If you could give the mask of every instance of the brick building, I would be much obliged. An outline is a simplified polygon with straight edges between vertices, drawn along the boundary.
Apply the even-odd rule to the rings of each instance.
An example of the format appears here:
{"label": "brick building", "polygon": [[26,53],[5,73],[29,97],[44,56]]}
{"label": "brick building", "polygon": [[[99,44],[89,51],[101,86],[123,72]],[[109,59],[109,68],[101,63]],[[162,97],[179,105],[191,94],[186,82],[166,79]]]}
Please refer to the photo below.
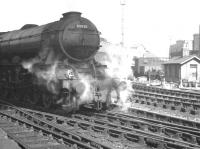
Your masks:
{"label": "brick building", "polygon": [[180,57],[188,56],[190,55],[190,51],[192,51],[192,41],[186,40],[179,40],[177,41],[176,42],[176,43],[172,45],[170,45],[169,53],[169,57],[171,58]]}

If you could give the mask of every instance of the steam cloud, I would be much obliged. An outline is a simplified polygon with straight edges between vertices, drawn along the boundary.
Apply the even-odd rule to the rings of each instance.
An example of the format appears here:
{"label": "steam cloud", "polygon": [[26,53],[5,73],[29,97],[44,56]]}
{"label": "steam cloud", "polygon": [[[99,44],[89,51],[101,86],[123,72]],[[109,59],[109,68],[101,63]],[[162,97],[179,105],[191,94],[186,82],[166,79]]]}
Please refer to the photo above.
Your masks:
{"label": "steam cloud", "polygon": [[22,66],[30,72],[34,74],[37,78],[39,80],[36,80],[39,85],[44,85],[48,90],[49,91],[53,93],[54,94],[58,94],[58,90],[56,86],[57,86],[58,81],[56,75],[57,62],[54,62],[54,64],[46,68],[41,68],[38,66],[35,65],[39,63],[39,59],[35,58],[34,59],[30,59],[32,60],[22,62]]}
{"label": "steam cloud", "polygon": [[[107,42],[103,42],[105,43],[102,43],[102,47],[96,57],[96,59],[97,61],[106,65],[107,65],[106,73],[108,77],[109,78],[110,78],[114,81],[117,86],[117,90],[119,91],[120,95],[120,101],[118,101],[118,103],[122,108],[123,111],[129,107],[130,107],[130,102],[129,104],[128,100],[130,96],[133,92],[133,90],[131,86],[131,80],[129,79],[133,78],[133,73],[131,67],[133,65],[133,61],[134,53],[132,50],[133,49],[123,47],[120,45],[115,45]],[[113,91],[111,97],[113,102],[116,101],[117,96],[115,91],[115,87],[113,87]]]}
{"label": "steam cloud", "polygon": [[[131,85],[130,77],[133,77],[133,73],[131,67],[132,66],[134,53],[131,49],[122,47],[119,45],[115,45],[110,43],[102,42],[102,47],[99,51],[95,57],[95,60],[102,64],[106,65],[107,67],[104,74],[106,77],[102,80],[96,80],[90,75],[83,74],[79,74],[79,80],[75,80],[72,82],[72,87],[76,89],[76,90],[80,96],[79,104],[92,100],[93,100],[94,90],[95,83],[106,90],[112,89],[111,99],[114,103],[119,95],[121,100],[117,102],[124,110],[131,105],[127,101],[130,96],[133,92]],[[22,63],[23,67],[35,75],[38,79],[38,84],[45,85],[48,90],[54,94],[58,94],[59,90],[57,87],[58,82],[56,74],[57,62],[55,61],[53,65],[45,69],[37,69],[39,68],[34,66],[40,61],[36,58]]]}

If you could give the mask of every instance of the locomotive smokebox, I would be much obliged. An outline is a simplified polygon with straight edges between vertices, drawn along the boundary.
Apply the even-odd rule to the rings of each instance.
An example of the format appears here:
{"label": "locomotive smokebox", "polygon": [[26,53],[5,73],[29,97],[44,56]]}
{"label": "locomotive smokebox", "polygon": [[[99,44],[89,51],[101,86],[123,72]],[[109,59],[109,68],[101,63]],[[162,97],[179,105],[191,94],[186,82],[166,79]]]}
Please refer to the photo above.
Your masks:
{"label": "locomotive smokebox", "polygon": [[99,37],[99,33],[94,24],[87,19],[82,17],[80,12],[69,12],[63,14],[63,18],[60,20],[65,20],[65,23],[62,30],[63,30],[59,35],[59,42],[61,49],[65,55],[71,59],[78,61],[88,60],[92,58],[96,53],[99,48],[100,41]]}

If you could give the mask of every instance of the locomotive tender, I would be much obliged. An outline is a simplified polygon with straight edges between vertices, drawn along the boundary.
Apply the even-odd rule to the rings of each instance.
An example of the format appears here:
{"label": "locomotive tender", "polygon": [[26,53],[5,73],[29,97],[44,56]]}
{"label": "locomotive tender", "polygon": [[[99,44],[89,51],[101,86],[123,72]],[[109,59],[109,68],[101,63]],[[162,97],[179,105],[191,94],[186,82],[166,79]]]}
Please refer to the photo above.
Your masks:
{"label": "locomotive tender", "polygon": [[[105,79],[104,72],[105,66],[102,65],[95,61],[94,56],[97,52],[100,46],[100,38],[98,30],[92,22],[87,19],[82,17],[80,12],[68,12],[63,14],[63,17],[58,21],[39,26],[32,24],[28,24],[24,26],[19,30],[0,33],[0,83],[1,97],[9,100],[24,101],[33,104],[41,104],[46,108],[50,108],[52,105],[61,104],[65,106],[69,109],[77,109],[83,100],[81,99],[83,94],[85,94],[86,88],[90,93],[90,101],[84,101],[97,109],[101,109],[103,105],[108,105],[110,101],[110,96],[111,88],[106,88],[99,84]],[[89,89],[86,87],[89,81]],[[85,85],[84,81],[88,82]]]}

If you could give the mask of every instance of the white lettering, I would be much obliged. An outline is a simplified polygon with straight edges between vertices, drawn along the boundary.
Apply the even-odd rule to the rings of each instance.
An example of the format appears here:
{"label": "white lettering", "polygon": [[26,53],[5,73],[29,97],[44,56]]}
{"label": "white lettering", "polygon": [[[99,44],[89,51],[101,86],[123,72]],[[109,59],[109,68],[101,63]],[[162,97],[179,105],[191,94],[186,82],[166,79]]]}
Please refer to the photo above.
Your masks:
{"label": "white lettering", "polygon": [[85,29],[89,27],[86,25],[77,24],[76,26],[77,28],[81,28]]}

